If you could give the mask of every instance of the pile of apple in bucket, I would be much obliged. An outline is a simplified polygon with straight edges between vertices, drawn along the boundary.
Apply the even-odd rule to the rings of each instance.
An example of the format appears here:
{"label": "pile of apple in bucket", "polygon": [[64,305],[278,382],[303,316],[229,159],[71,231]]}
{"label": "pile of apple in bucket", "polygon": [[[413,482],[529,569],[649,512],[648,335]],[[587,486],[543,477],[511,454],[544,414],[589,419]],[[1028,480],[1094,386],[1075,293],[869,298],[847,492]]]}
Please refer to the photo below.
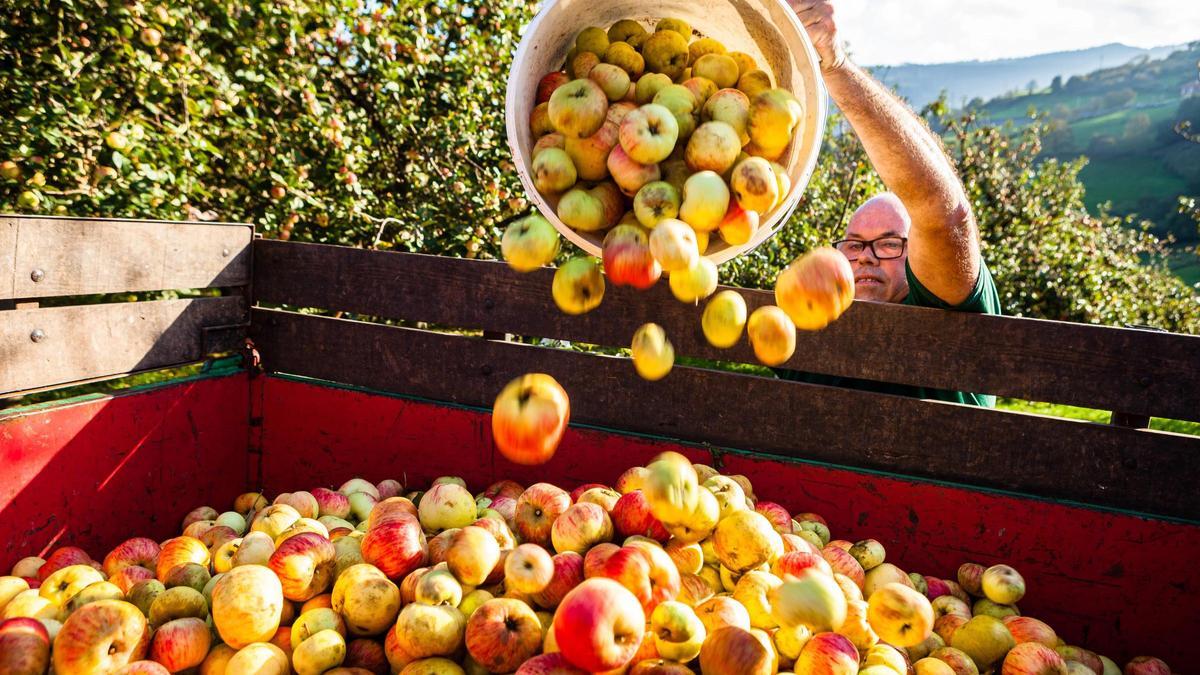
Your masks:
{"label": "pile of apple in bucket", "polygon": [[[515,271],[528,272],[551,263],[558,256],[560,232],[601,259],[587,255],[568,260],[557,269],[550,290],[559,309],[572,315],[588,312],[602,304],[607,283],[649,290],[667,273],[672,294],[685,304],[707,303],[699,320],[710,343],[723,349],[736,345],[744,330],[758,359],[769,366],[785,363],[795,350],[795,328],[818,330],[837,318],[853,301],[853,274],[846,259],[831,249],[821,248],[799,258],[777,280],[777,306],[763,306],[748,316],[745,300],[733,290],[717,293],[718,261],[747,250],[770,232],[759,232],[760,219],[769,215],[777,227],[787,220],[797,191],[782,160],[797,164],[796,143],[800,130],[815,157],[805,105],[791,90],[775,86],[772,74],[749,53],[728,50],[718,39],[696,36],[686,20],[667,17],[647,26],[632,19],[621,19],[606,28],[590,26],[579,31],[560,69],[539,75],[525,134],[532,144],[526,178],[543,213],[514,222],[505,230],[501,248],[505,259]],[[650,322],[639,328],[631,338],[632,363],[643,378],[654,380],[667,376],[674,363],[674,349],[661,326]],[[706,255],[711,241],[720,241],[719,255]],[[510,98],[522,89],[510,81]],[[519,51],[514,71],[524,62]],[[518,162],[523,155],[514,144]]]}
{"label": "pile of apple in bucket", "polygon": [[[43,558],[24,558],[0,582],[0,673],[77,675],[86,673],[239,675],[549,673],[764,675],[779,672],[839,675],[1121,673],[1111,660],[1079,646],[1063,644],[1051,626],[1018,611],[1026,583],[1013,567],[963,564],[954,581],[905,571],[888,561],[880,542],[837,540],[819,514],[793,512],[757,496],[750,482],[668,452],[648,465],[628,468],[613,485],[563,486],[502,480],[473,495],[460,477],[440,477],[424,490],[388,481],[350,480],[335,490],[322,487],[277,495],[243,494],[224,512],[200,506],[183,518],[180,535],[162,542],[134,536],[96,559],[78,548],[62,546]],[[1126,665],[1124,675],[1170,674],[1159,659],[1140,657]],[[514,427],[531,420],[506,417],[493,424]]]}

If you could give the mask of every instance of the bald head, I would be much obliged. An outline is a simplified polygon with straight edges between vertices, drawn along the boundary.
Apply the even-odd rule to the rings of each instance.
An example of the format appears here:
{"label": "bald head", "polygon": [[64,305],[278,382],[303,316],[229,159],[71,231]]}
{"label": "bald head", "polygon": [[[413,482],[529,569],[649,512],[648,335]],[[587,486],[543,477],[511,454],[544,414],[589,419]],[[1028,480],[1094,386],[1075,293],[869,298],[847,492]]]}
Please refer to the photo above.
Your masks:
{"label": "bald head", "polygon": [[[899,258],[879,259],[868,245],[851,264],[855,278],[856,298],[860,299],[887,302],[900,302],[908,295],[908,285],[905,270],[907,247]],[[868,242],[890,237],[908,237],[911,220],[901,200],[893,193],[882,193],[867,200],[852,215],[846,229],[845,239]]]}
{"label": "bald head", "polygon": [[[851,216],[847,229],[847,238],[873,239],[888,234],[899,236],[907,236],[911,221],[906,209],[898,197],[894,193],[886,192],[872,197],[862,204]],[[851,237],[852,233],[862,235]]]}

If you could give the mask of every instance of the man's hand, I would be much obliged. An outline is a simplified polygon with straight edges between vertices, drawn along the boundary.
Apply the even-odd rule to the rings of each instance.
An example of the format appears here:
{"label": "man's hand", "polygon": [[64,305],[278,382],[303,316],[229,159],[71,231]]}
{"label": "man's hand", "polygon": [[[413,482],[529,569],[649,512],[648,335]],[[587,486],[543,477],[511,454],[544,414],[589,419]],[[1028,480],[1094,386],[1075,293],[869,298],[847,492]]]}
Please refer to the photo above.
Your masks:
{"label": "man's hand", "polygon": [[788,0],[791,6],[804,26],[820,59],[820,64],[823,71],[832,71],[841,67],[846,62],[846,55],[839,39],[832,0]]}

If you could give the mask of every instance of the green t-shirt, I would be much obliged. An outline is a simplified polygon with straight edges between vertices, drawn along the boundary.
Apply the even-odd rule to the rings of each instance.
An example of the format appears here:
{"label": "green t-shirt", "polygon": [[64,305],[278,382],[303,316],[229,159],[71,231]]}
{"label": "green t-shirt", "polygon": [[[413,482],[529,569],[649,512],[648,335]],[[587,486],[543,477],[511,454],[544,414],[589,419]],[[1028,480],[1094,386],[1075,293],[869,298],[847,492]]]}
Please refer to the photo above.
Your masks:
{"label": "green t-shirt", "polygon": [[[775,369],[776,374],[783,379],[891,394],[992,407],[996,396],[873,381],[781,369]],[[936,296],[920,283],[906,261],[905,270],[910,291],[901,304],[955,311],[1002,315],[997,289],[989,269],[981,259],[979,276],[971,293],[964,301],[956,305],[950,305]]]}

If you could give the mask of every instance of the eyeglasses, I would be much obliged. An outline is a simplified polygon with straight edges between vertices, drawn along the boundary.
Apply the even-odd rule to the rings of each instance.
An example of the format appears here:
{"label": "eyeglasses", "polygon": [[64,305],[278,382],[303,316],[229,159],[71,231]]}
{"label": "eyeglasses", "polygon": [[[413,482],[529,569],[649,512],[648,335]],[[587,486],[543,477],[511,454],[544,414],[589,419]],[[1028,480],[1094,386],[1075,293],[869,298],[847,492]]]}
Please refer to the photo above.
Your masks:
{"label": "eyeglasses", "polygon": [[879,260],[895,259],[902,256],[906,250],[907,238],[890,236],[868,241],[849,239],[835,242],[833,246],[845,256],[851,262],[857,260],[866,248],[870,247],[873,254]]}

